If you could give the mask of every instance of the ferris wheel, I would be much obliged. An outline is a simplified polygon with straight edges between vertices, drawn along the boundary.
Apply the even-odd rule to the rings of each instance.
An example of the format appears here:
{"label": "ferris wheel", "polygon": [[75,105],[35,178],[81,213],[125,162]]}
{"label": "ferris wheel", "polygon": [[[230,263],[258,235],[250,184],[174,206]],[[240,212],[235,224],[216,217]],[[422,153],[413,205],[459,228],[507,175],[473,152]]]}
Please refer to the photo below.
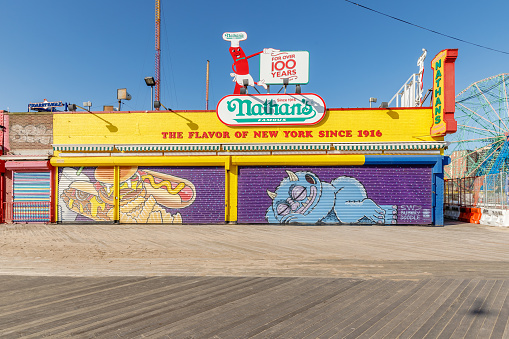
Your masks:
{"label": "ferris wheel", "polygon": [[509,73],[504,73],[478,81],[472,84],[456,96],[455,116],[458,126],[457,132],[447,138],[450,143],[448,153],[451,157],[451,168],[460,169],[461,174],[455,177],[473,177],[509,171],[509,103],[508,99],[509,85]]}

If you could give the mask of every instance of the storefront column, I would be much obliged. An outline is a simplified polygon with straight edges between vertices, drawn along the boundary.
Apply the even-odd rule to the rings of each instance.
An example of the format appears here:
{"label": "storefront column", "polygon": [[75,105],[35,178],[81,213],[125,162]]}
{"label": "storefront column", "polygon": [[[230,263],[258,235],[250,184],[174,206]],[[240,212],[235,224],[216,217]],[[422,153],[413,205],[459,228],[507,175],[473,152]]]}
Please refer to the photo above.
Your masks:
{"label": "storefront column", "polygon": [[114,166],[114,223],[119,223],[120,221],[120,203],[119,199],[120,193],[120,170],[118,166]]}
{"label": "storefront column", "polygon": [[9,170],[8,169],[5,173],[4,177],[5,193],[3,204],[4,218],[4,222],[7,223],[12,223],[12,210],[13,192],[12,181],[13,171]]}
{"label": "storefront column", "polygon": [[433,189],[432,190],[433,194],[432,199],[433,212],[432,214],[433,226],[444,226],[444,213],[443,209],[444,203],[444,166],[450,164],[450,157],[444,156],[438,159],[433,168],[432,175],[433,175],[432,180]]}
{"label": "storefront column", "polygon": [[238,188],[238,166],[231,164],[231,157],[229,157],[229,161],[225,162],[226,183],[225,192],[225,221],[228,223],[237,223],[237,210]]}

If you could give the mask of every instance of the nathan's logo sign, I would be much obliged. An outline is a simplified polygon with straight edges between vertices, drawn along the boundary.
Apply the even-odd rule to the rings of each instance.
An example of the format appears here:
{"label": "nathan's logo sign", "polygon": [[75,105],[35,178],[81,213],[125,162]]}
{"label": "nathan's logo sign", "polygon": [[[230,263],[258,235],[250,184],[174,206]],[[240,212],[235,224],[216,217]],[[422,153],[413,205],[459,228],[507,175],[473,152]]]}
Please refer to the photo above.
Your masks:
{"label": "nathan's logo sign", "polygon": [[229,41],[237,40],[238,41],[242,41],[247,39],[247,33],[243,32],[225,32],[223,35],[223,39]]}
{"label": "nathan's logo sign", "polygon": [[325,104],[322,98],[315,94],[265,94],[260,95],[232,95],[222,98],[217,105],[217,114],[219,119],[227,125],[309,125],[318,123],[324,117],[326,109]]}

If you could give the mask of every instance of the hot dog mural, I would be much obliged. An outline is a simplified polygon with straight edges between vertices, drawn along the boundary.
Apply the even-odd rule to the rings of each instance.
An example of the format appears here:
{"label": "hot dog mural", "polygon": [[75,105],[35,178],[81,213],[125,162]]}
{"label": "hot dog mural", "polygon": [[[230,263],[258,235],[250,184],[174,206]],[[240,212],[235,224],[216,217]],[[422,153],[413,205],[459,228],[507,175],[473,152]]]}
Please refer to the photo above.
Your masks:
{"label": "hot dog mural", "polygon": [[[181,169],[173,170],[166,168],[148,168],[132,166],[128,167],[119,167],[119,210],[121,223],[166,223],[179,224],[187,222],[200,222],[200,217],[207,218],[213,217],[219,221],[224,220],[224,209],[220,209],[225,202],[219,199],[224,196],[224,189],[215,189],[223,187],[223,181],[218,181],[216,185],[210,184],[211,180],[202,174],[202,170]],[[113,167],[77,167],[73,168],[61,168],[59,172],[59,221],[78,221],[105,222],[115,220],[115,191]],[[193,206],[198,196],[198,190],[193,181],[197,181],[201,191],[207,192],[205,185],[212,191],[205,195],[219,201],[213,204],[200,200],[199,206]],[[203,208],[203,204],[207,204],[207,208]],[[190,212],[185,215],[184,211]],[[178,174],[185,174],[185,177]]]}

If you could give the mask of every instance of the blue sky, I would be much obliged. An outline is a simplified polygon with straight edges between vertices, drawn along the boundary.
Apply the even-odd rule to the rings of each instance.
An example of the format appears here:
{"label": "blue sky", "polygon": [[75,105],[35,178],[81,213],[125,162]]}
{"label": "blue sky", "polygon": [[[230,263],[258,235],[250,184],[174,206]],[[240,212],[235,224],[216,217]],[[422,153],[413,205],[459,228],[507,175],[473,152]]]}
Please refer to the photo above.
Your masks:
{"label": "blue sky", "polygon": [[[209,108],[213,109],[220,98],[233,92],[234,85],[230,76],[232,59],[228,51],[229,43],[221,39],[223,32],[246,31],[249,38],[240,44],[248,55],[269,47],[284,50],[307,50],[310,54],[310,81],[302,90],[322,95],[328,108],[351,107],[369,107],[368,97],[377,97],[379,102],[389,100],[412,73],[419,72],[416,63],[423,47],[427,49],[424,89],[432,87],[430,61],[442,49],[459,48],[459,55],[456,64],[456,90],[457,94],[473,82],[508,71],[509,55],[487,50],[431,33],[358,7],[342,0],[330,1],[191,1],[176,1],[162,0],[161,42],[162,46],[161,100],[165,106],[180,110],[197,110],[205,108],[206,61],[210,60],[210,95]],[[85,101],[92,100],[94,110],[102,110],[102,105],[116,105],[116,89],[126,87],[133,98],[122,107],[126,110],[145,110],[150,108],[150,90],[144,83],[144,76],[154,76],[154,1],[149,0],[20,1],[0,0],[0,108],[16,112],[26,111],[28,103],[44,100],[81,104]],[[422,2],[403,0],[357,0],[360,4],[430,29],[468,41],[509,52],[505,14],[509,11],[509,1],[433,0]],[[251,74],[257,81],[258,69],[258,56],[250,59]]]}

